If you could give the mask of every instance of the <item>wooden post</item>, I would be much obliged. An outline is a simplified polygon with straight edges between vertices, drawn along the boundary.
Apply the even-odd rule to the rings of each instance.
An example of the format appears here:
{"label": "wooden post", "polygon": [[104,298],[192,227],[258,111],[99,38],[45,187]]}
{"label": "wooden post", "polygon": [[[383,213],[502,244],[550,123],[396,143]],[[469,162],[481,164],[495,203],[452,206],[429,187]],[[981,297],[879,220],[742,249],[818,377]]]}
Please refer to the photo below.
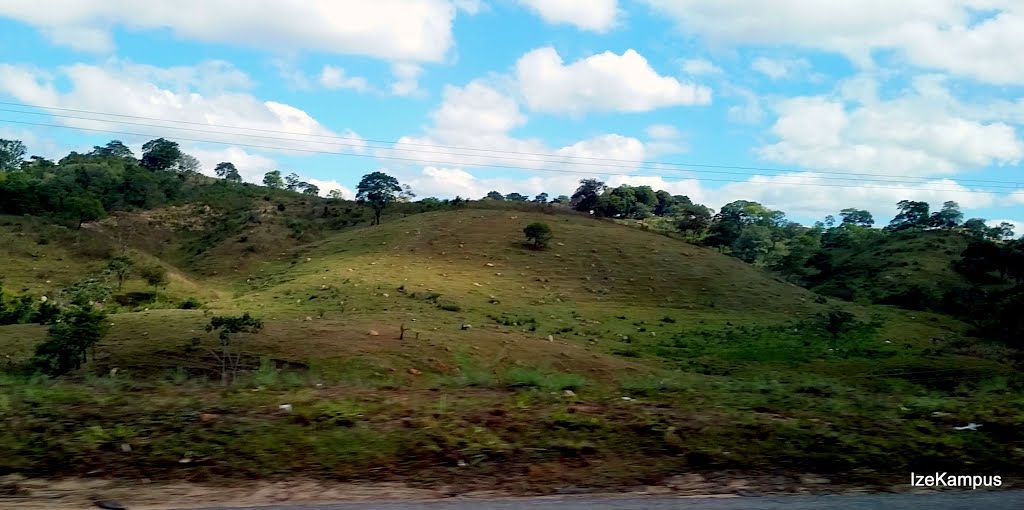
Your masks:
{"label": "wooden post", "polygon": [[404,340],[404,334],[406,330],[404,323],[402,323],[400,327],[400,340]]}

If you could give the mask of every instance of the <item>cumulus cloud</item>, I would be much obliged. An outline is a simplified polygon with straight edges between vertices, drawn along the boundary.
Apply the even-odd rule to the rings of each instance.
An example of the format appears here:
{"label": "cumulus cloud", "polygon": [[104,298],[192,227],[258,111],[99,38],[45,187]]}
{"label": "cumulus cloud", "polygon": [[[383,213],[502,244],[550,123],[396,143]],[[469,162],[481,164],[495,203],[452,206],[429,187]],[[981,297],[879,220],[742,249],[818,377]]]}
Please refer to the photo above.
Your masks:
{"label": "cumulus cloud", "polygon": [[[781,0],[770,2],[758,0],[642,0],[654,10],[675,20],[686,34],[698,33],[716,44],[766,45],[788,45],[841,53],[860,66],[869,67],[873,64],[872,53],[878,50],[894,50],[912,64],[922,68],[937,69],[995,84],[1024,84],[1024,53],[1014,49],[1024,47],[1024,6],[1017,0],[906,0],[898,2],[883,0],[863,0],[843,2],[821,2],[817,0]],[[987,15],[978,22],[979,12]]]}
{"label": "cumulus cloud", "polygon": [[771,130],[778,141],[759,147],[756,151],[761,159],[818,169],[837,169],[896,175],[946,175],[993,165],[1016,165],[1024,155],[1024,145],[1013,127],[1003,122],[991,122],[964,115],[974,109],[960,104],[948,97],[945,102],[934,100],[943,88],[934,79],[916,81],[911,91],[892,100],[873,100],[862,83],[857,94],[863,102],[850,106],[841,97],[821,96],[796,97],[779,102],[775,107],[777,118]]}
{"label": "cumulus cloud", "polygon": [[645,112],[667,107],[711,104],[712,92],[708,87],[692,83],[683,83],[674,78],[660,75],[641,54],[631,49],[620,55],[607,51],[566,65],[554,47],[545,47],[528,52],[516,62],[515,75],[519,92],[530,109],[541,112],[579,115],[589,112]]}
{"label": "cumulus cloud", "polygon": [[[243,89],[248,80],[237,69],[221,64],[201,64],[193,68],[181,67],[164,69],[113,61],[104,66],[77,64],[60,68],[54,74],[29,67],[0,64],[0,90],[22,102],[42,107],[60,107],[114,114],[128,115],[160,120],[121,119],[91,115],[76,115],[104,120],[54,118],[58,123],[78,128],[128,131],[174,137],[281,148],[341,152],[362,151],[367,144],[353,131],[337,133],[325,127],[303,110],[290,105],[272,101],[261,101]],[[210,124],[210,128],[161,122],[165,120]],[[288,134],[252,132],[246,129],[270,130]],[[141,122],[147,126],[130,125],[125,122]],[[331,140],[334,136],[346,137],[344,140]],[[53,114],[66,115],[56,109]]]}
{"label": "cumulus cloud", "polygon": [[584,2],[577,0],[518,0],[518,2],[540,16],[546,22],[552,24],[570,24],[582,30],[592,31],[601,33],[609,30],[616,25],[618,16],[621,14],[617,4],[617,0],[588,0]]}
{"label": "cumulus cloud", "polygon": [[312,178],[306,178],[305,181],[318,187],[320,196],[327,196],[331,191],[336,190],[341,192],[342,198],[349,199],[355,199],[355,194],[351,189],[341,185],[338,181],[333,179],[327,180]]}
{"label": "cumulus cloud", "polygon": [[361,55],[396,61],[441,62],[453,44],[452,25],[458,8],[470,13],[479,11],[479,2],[462,0],[454,4],[446,0],[251,0],[178,0],[174,2],[141,2],[130,0],[6,0],[0,3],[0,17],[9,17],[37,27],[53,42],[86,51],[109,52],[115,48],[111,33],[116,28],[138,31],[169,29],[177,38],[210,43],[221,43],[280,52],[309,50],[324,53]]}

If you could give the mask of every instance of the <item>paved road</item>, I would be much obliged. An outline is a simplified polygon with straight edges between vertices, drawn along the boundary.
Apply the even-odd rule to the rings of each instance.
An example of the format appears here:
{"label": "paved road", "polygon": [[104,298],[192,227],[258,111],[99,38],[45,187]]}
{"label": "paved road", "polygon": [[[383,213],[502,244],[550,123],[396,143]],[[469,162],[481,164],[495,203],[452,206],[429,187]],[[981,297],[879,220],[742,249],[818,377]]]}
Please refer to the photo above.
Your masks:
{"label": "paved road", "polygon": [[[456,500],[398,503],[278,506],[259,507],[251,510],[879,510],[977,510],[1024,510],[1024,491],[1005,491],[1001,492],[985,492],[930,494],[898,494],[835,496],[752,497],[719,499],[665,498],[546,498],[489,501],[475,500]],[[212,508],[207,510],[236,510],[240,509]]]}

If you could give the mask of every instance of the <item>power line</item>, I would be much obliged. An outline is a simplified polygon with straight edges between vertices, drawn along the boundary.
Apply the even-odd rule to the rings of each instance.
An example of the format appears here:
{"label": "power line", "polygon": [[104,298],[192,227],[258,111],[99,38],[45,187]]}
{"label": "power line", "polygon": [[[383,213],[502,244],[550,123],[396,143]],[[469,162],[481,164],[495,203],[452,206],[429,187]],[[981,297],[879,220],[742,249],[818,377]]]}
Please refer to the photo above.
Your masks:
{"label": "power line", "polygon": [[[478,157],[497,157],[492,154],[507,154],[519,156],[530,156],[558,158],[558,161],[538,161],[552,163],[584,165],[589,163],[573,162],[573,159],[607,163],[626,163],[630,165],[612,165],[621,168],[631,168],[637,165],[682,167],[685,171],[688,167],[783,173],[793,172],[796,170],[779,168],[750,166],[720,165],[678,162],[670,162],[577,156],[569,156],[551,153],[500,150],[436,144],[431,144],[372,139],[350,136],[329,135],[221,125],[206,123],[132,115],[101,112],[88,110],[0,101],[0,105],[70,112],[189,125],[321,138],[331,140],[343,140],[361,142],[354,144],[335,143],[342,146],[363,147],[370,143],[424,147],[435,149],[451,149],[486,153],[482,155],[460,154],[455,155]],[[908,179],[916,179],[924,183],[928,183],[928,177],[913,176],[825,171],[811,170],[815,174]],[[49,112],[29,112],[5,109],[0,110],[5,112],[73,118],[98,122],[119,122],[107,119],[94,119],[60,115]],[[214,131],[189,129],[187,130],[220,134],[227,134],[312,143],[330,143],[311,140],[297,140],[289,138],[263,137],[242,133],[226,133]],[[1020,182],[974,179],[958,179],[959,182],[1010,184],[1015,190],[1024,185]],[[147,124],[119,121],[120,123],[174,129],[186,129],[169,126],[155,126]],[[718,173],[750,176],[749,173],[705,171],[708,173]],[[389,150],[414,151],[392,147],[372,147]],[[525,161],[537,161],[531,158],[501,158]],[[899,181],[888,181],[877,179],[871,179],[880,182],[903,183]]]}
{"label": "power line", "polygon": [[[229,133],[221,131],[181,127],[163,126],[145,123],[126,121],[113,121],[106,119],[55,114],[44,112],[30,112],[0,108],[0,112],[47,116],[97,122],[104,122],[189,131],[209,134],[238,136],[294,142],[328,144],[354,148],[369,148],[394,151],[433,154],[437,152],[412,149],[370,146],[362,144],[297,139],[293,138],[258,135],[252,135],[244,133]],[[499,156],[495,159],[555,164],[564,164],[584,166],[621,168],[634,169],[634,165],[601,164],[561,160],[540,160],[532,158],[517,158],[509,156]],[[695,173],[702,173],[740,175],[751,177],[750,173],[706,170],[689,170]],[[927,181],[917,182],[910,182],[899,180],[869,179],[874,182],[892,184],[927,184]],[[495,157],[483,154],[446,153],[451,156],[486,157]],[[995,186],[989,185],[985,188],[1017,190],[1017,186]],[[830,178],[834,181],[847,181],[862,182],[861,178]],[[641,170],[660,170],[652,167],[640,167]],[[906,178],[924,179],[915,177]],[[678,170],[668,170],[679,172]]]}
{"label": "power line", "polygon": [[[468,166],[526,171],[538,171],[567,174],[634,177],[655,177],[651,175],[632,173],[620,173],[593,171],[577,171],[562,169],[536,168],[508,165],[453,162],[391,156],[349,153],[333,151],[261,145],[238,142],[188,138],[173,136],[174,139],[199,143],[208,143],[271,150],[288,151],[318,154],[402,161],[422,164]],[[982,193],[991,194],[996,192],[983,190],[929,188],[916,188],[883,186],[851,185],[780,181],[754,182],[743,180],[700,178],[701,181],[732,183],[743,183],[763,185],[783,185],[862,189],[888,189],[906,191],[914,189],[928,191],[958,193]],[[63,129],[67,129],[143,137],[151,137],[156,138],[162,136],[155,134],[90,128],[12,120],[0,118],[0,122],[14,124]],[[675,178],[658,176],[667,181],[683,181],[689,179],[681,177]],[[158,128],[166,128],[166,126],[150,126]],[[644,170],[657,170],[649,167]],[[923,183],[904,183],[917,185]],[[892,183],[892,181],[878,181]]]}

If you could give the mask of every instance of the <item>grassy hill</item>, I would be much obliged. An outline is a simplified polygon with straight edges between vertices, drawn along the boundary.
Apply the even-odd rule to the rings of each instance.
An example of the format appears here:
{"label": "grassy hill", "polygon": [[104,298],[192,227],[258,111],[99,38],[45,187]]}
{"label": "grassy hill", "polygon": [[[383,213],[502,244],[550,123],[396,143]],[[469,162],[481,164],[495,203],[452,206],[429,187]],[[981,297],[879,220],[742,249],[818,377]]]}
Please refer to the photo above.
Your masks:
{"label": "grassy hill", "polygon": [[[173,278],[152,303],[117,307],[111,329],[83,374],[57,381],[9,375],[0,380],[0,410],[11,424],[0,437],[0,472],[96,474],[196,479],[286,475],[412,480],[479,487],[499,484],[532,491],[571,484],[606,486],[651,483],[670,475],[721,470],[840,473],[862,482],[904,478],[905,472],[975,464],[1005,475],[1024,461],[1019,382],[1004,350],[969,338],[964,324],[944,316],[825,299],[733,258],[671,238],[609,222],[544,210],[468,208],[409,215],[397,210],[378,227],[365,226],[353,204],[296,198],[289,202],[259,199],[225,213],[182,208],[126,214],[72,231],[20,216],[0,223],[6,288],[40,296],[97,270],[123,247],[134,258],[167,266]],[[238,336],[243,368],[239,383],[225,389],[217,383],[217,337],[204,329],[212,316],[249,312],[266,323],[261,333]],[[0,350],[12,366],[28,358],[46,330],[40,325],[0,326]],[[550,224],[555,236],[547,250],[525,248],[522,228],[535,220]],[[832,337],[821,316],[835,309],[851,312],[857,320]],[[986,424],[981,432],[965,434],[952,428],[970,421]],[[143,282],[130,279],[122,293],[148,290]],[[179,309],[189,296],[203,302],[201,309]],[[878,269],[883,275],[900,273],[895,267]]]}

